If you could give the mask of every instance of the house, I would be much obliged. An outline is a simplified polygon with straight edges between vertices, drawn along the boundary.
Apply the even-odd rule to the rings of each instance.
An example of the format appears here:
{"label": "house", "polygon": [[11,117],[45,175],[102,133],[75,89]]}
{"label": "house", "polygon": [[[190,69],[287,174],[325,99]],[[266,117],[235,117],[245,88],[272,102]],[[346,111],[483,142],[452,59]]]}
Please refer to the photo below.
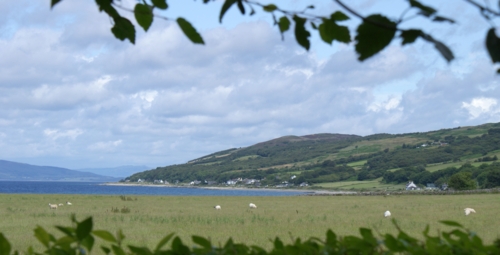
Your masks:
{"label": "house", "polygon": [[144,180],[140,179],[138,179],[137,182],[144,182]]}
{"label": "house", "polygon": [[427,183],[426,188],[424,189],[430,190],[434,190],[439,189],[433,184],[435,183]]}
{"label": "house", "polygon": [[305,187],[309,186],[306,182],[302,182],[299,186],[301,187]]}
{"label": "house", "polygon": [[448,187],[447,183],[443,183],[441,186],[441,190],[443,190],[443,191],[448,189]]}
{"label": "house", "polygon": [[235,184],[239,181],[235,180],[229,180],[225,183],[227,183],[227,185],[237,185]]}
{"label": "house", "polygon": [[296,178],[296,175],[293,175],[293,177],[292,175],[290,179],[292,180]]}
{"label": "house", "polygon": [[419,188],[412,182],[414,181],[409,181],[409,182],[406,187],[406,190],[419,190]]}
{"label": "house", "polygon": [[191,182],[190,181],[190,185],[197,185],[201,184],[201,181],[196,180]]}

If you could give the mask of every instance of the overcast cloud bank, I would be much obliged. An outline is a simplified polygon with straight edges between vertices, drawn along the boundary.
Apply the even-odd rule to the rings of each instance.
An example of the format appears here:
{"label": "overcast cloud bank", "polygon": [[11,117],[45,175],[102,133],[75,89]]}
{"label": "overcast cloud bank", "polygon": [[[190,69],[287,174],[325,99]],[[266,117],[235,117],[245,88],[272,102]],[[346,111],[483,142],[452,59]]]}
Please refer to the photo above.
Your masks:
{"label": "overcast cloud bank", "polygon": [[[231,28],[215,27],[201,31],[207,46],[192,45],[182,34],[175,24],[158,20],[147,34],[140,33],[135,46],[115,39],[109,31],[109,19],[103,14],[97,12],[94,4],[81,1],[64,1],[50,12],[48,2],[36,3],[29,1],[2,1],[0,8],[6,15],[0,18],[0,146],[2,159],[34,164],[59,166],[73,169],[127,165],[163,166],[180,163],[223,149],[246,146],[285,135],[304,135],[316,133],[336,133],[366,135],[377,133],[402,133],[426,131],[500,121],[500,113],[498,79],[482,45],[483,37],[477,37],[453,48],[458,58],[450,66],[428,45],[422,42],[402,48],[398,41],[373,58],[360,64],[351,46],[335,45],[326,57],[318,57],[324,53],[304,52],[288,34],[283,42],[276,28],[262,20],[240,23]],[[458,40],[487,27],[467,23],[434,31],[453,46]]]}

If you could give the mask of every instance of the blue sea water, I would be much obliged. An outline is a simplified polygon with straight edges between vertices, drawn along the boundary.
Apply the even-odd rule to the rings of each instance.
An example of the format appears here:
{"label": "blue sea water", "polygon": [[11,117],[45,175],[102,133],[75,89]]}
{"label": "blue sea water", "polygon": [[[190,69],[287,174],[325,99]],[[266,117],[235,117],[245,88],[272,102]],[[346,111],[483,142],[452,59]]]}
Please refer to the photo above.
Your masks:
{"label": "blue sea water", "polygon": [[304,194],[307,192],[283,191],[274,191],[254,189],[247,190],[233,189],[212,189],[181,187],[160,187],[138,186],[125,186],[105,185],[99,182],[54,182],[32,181],[0,181],[0,193],[15,194],[85,194],[108,195],[141,195],[176,196],[291,196]]}

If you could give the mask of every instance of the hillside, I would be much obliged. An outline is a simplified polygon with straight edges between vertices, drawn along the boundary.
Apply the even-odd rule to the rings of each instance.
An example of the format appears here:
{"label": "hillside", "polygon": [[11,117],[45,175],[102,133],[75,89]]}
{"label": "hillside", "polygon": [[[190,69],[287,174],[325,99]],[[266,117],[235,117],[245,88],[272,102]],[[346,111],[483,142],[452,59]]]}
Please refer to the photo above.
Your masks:
{"label": "hillside", "polygon": [[[500,153],[500,122],[470,127],[461,127],[425,132],[401,134],[377,134],[366,136],[335,134],[317,134],[302,136],[288,136],[282,137],[243,148],[234,148],[218,152],[192,160],[185,164],[162,167],[132,175],[125,180],[134,182],[140,179],[148,181],[165,180],[171,183],[188,183],[197,180],[212,184],[220,184],[232,180],[255,179],[261,185],[288,185],[304,183],[322,185],[343,181],[369,181],[378,180],[387,183],[403,183],[411,179],[420,184],[433,183],[441,178],[440,182],[463,170],[471,173],[473,178],[478,178],[481,172],[493,171],[497,164],[492,164]],[[484,173],[480,181],[485,184],[486,177]],[[481,171],[475,169],[483,164]],[[442,174],[446,170],[448,174]]]}
{"label": "hillside", "polygon": [[99,175],[92,173],[72,170],[64,168],[48,166],[38,166],[10,161],[0,160],[0,180],[17,181],[100,181],[116,181],[117,178]]}

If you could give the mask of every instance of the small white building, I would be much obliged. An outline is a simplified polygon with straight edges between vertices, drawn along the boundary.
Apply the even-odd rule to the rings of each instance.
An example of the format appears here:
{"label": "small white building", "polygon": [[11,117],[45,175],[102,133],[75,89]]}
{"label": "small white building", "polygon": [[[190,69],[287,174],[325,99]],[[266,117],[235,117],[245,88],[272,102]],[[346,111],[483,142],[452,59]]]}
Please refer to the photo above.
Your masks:
{"label": "small white building", "polygon": [[419,190],[419,188],[412,182],[414,181],[409,181],[406,187],[406,190]]}

